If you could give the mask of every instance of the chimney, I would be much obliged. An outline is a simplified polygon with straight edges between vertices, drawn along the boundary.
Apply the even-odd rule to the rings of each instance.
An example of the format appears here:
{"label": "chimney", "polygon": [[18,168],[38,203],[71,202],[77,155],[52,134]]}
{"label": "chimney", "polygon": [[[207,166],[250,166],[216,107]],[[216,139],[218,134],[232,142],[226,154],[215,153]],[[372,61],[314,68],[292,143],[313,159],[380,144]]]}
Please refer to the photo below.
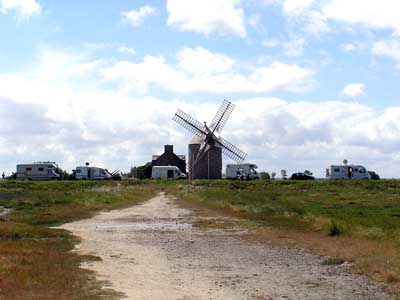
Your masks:
{"label": "chimney", "polygon": [[173,153],[173,145],[165,145],[164,148],[165,148],[164,152],[167,153]]}

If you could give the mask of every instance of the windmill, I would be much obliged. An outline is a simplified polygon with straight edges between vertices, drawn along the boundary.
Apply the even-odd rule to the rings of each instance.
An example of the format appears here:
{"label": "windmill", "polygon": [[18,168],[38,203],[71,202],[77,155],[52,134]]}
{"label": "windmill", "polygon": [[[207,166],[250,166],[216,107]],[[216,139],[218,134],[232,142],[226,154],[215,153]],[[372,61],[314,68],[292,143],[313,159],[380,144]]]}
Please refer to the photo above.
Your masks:
{"label": "windmill", "polygon": [[246,155],[244,152],[220,136],[221,132],[229,118],[235,106],[230,102],[225,99],[208,127],[205,121],[203,124],[179,109],[174,115],[173,120],[189,131],[194,134],[194,138],[189,145],[189,179],[217,179],[222,177],[222,153],[239,164],[245,159]]}

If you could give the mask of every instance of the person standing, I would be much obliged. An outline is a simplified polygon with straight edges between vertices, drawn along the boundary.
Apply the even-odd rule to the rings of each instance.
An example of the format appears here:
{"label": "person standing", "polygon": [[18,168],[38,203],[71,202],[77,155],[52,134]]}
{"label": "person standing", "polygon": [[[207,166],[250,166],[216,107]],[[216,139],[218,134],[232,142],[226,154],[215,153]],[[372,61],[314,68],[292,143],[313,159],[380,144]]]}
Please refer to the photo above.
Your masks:
{"label": "person standing", "polygon": [[5,173],[3,171],[2,176],[3,181],[5,178]]}

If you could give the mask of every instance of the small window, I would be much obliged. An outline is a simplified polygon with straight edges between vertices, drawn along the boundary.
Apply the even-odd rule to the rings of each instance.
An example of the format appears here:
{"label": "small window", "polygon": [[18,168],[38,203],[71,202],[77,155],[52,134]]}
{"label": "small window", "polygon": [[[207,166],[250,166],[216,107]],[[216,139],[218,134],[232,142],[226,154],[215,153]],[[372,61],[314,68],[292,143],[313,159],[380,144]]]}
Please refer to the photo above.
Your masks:
{"label": "small window", "polygon": [[25,169],[27,170],[25,171],[32,171],[32,168],[30,167]]}
{"label": "small window", "polygon": [[365,169],[361,169],[360,168],[359,173],[363,173],[361,174],[365,173]]}
{"label": "small window", "polygon": [[54,167],[52,165],[48,165],[49,170],[50,169]]}
{"label": "small window", "polygon": [[101,175],[106,175],[105,171],[103,170],[101,170]]}
{"label": "small window", "polygon": [[340,172],[340,169],[338,168],[334,168],[334,170],[332,171],[336,172]]}
{"label": "small window", "polygon": [[38,168],[38,171],[44,171],[44,169],[45,168],[42,167]]}
{"label": "small window", "polygon": [[77,169],[76,172],[77,173],[81,173],[81,169]]}

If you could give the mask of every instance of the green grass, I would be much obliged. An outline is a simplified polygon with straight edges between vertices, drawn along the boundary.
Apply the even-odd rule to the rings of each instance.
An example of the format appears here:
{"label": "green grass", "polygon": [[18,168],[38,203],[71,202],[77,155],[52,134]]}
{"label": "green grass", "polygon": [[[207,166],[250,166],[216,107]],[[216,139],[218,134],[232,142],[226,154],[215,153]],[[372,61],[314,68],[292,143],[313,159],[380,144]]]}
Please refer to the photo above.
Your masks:
{"label": "green grass", "polygon": [[328,220],[324,230],[331,235],[347,234],[354,235],[368,235],[372,237],[378,237],[395,238],[400,231],[400,181],[327,181],[264,181],[243,182],[233,181],[196,181],[191,185],[183,186],[180,190],[180,196],[187,200],[217,209],[229,209],[251,216],[252,220],[257,221],[266,226],[295,229],[312,229],[321,220]]}
{"label": "green grass", "polygon": [[151,185],[135,182],[101,182],[79,181],[62,182],[58,181],[48,182],[28,182],[6,181],[0,183],[0,205],[14,209],[9,216],[0,218],[0,299],[113,299],[117,296],[121,296],[117,292],[103,288],[107,283],[96,280],[92,272],[79,268],[82,262],[97,259],[96,257],[80,256],[70,251],[78,241],[66,231],[49,228],[67,222],[90,216],[96,211],[105,210],[132,205],[149,198],[156,194],[156,189]]}
{"label": "green grass", "polygon": [[204,207],[222,214],[229,214],[242,218],[254,228],[265,229],[266,235],[258,238],[264,242],[272,242],[274,238],[312,250],[317,253],[336,257],[324,263],[334,264],[344,261],[354,261],[358,271],[366,273],[393,286],[393,290],[400,293],[400,181],[392,180],[368,181],[263,181],[244,182],[223,180],[211,181],[203,180],[190,183],[183,181],[139,181],[103,182],[80,181],[28,182],[5,181],[0,183],[0,205],[14,209],[8,217],[0,217],[0,299],[111,299],[119,295],[112,290],[100,288],[107,284],[96,280],[92,272],[78,268],[82,262],[97,258],[80,256],[70,251],[78,241],[66,231],[49,228],[71,221],[87,217],[98,211],[124,207],[138,203],[162,191],[174,194],[189,204]]}

